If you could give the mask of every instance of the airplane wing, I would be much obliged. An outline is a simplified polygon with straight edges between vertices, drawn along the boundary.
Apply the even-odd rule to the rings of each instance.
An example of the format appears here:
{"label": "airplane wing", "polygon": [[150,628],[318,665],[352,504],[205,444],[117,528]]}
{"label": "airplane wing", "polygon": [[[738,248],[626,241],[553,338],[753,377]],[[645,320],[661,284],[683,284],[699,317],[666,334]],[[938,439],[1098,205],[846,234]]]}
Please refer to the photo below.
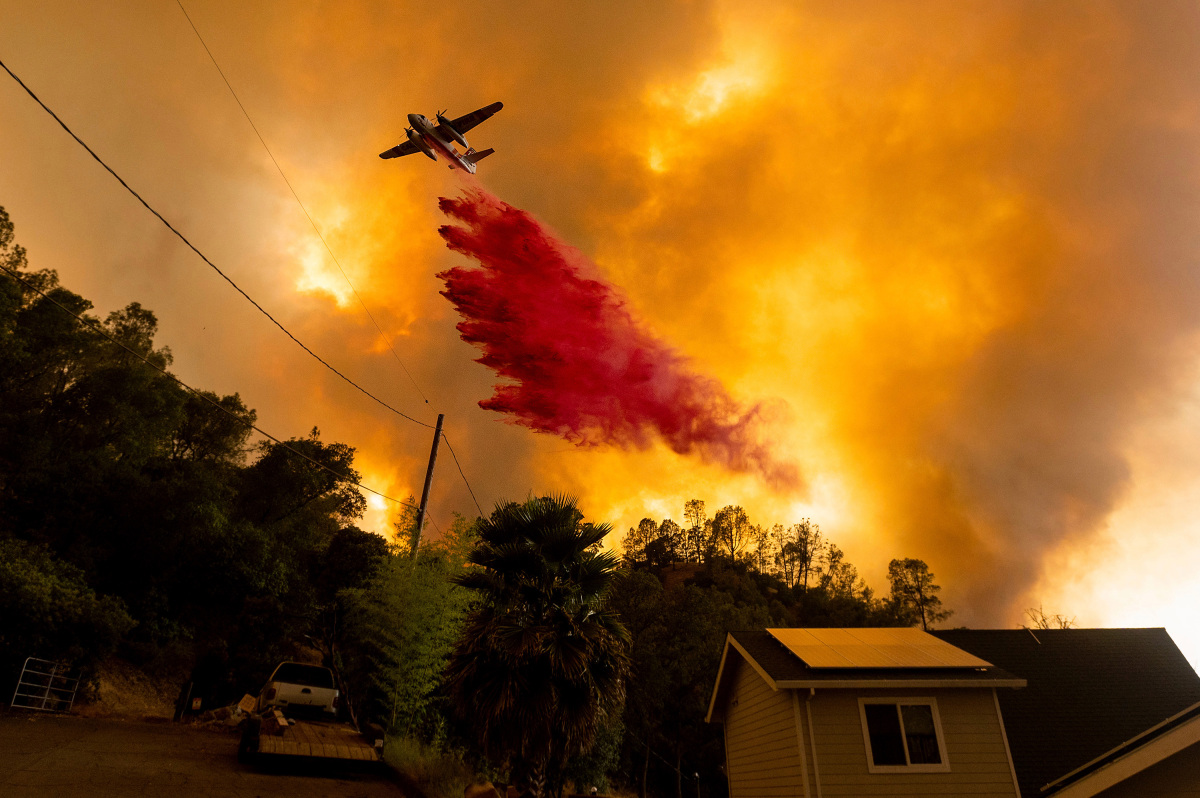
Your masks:
{"label": "airplane wing", "polygon": [[410,141],[406,141],[380,154],[379,157],[385,159],[400,157],[416,153],[419,149]]}
{"label": "airplane wing", "polygon": [[[495,102],[495,103],[453,120],[450,123],[453,128],[462,135],[489,118],[504,107],[502,102]],[[439,124],[438,128],[443,127]]]}

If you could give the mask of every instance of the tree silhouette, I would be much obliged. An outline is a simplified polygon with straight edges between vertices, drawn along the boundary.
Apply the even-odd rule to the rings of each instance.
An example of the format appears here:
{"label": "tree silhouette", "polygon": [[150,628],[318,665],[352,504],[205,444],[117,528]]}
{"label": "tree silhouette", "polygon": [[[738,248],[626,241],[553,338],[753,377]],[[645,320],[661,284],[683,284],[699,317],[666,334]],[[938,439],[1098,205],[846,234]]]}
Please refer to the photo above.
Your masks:
{"label": "tree silhouette", "polygon": [[705,509],[705,501],[697,499],[685,501],[684,510],[684,518],[688,525],[684,532],[686,542],[684,546],[685,557],[700,562],[704,559],[705,551],[709,543],[709,522]]}
{"label": "tree silhouette", "polygon": [[1075,616],[1068,616],[1061,614],[1046,615],[1041,604],[1035,608],[1029,608],[1025,610],[1025,615],[1030,621],[1033,629],[1069,629],[1077,627]]}
{"label": "tree silhouette", "polygon": [[726,506],[717,512],[712,524],[714,540],[718,550],[722,551],[729,556],[731,560],[736,560],[751,541],[751,525],[744,509],[739,506]]}
{"label": "tree silhouette", "polygon": [[476,567],[454,580],[475,592],[479,600],[451,657],[446,672],[452,706],[488,756],[510,765],[512,781],[536,795],[542,794],[548,773],[559,773],[568,756],[588,749],[600,724],[618,713],[624,699],[624,678],[628,669],[629,635],[607,602],[618,559],[594,548],[610,531],[609,526],[585,523],[573,497],[553,496],[500,505],[478,528],[479,543],[468,559]]}
{"label": "tree silhouette", "polygon": [[925,562],[919,559],[908,558],[891,560],[888,570],[891,585],[891,601],[900,620],[911,625],[920,624],[922,629],[927,631],[930,626],[951,617],[952,611],[943,609],[941,600],[937,595],[942,588],[933,582],[934,576]]}
{"label": "tree silhouette", "polygon": [[624,557],[629,562],[635,564],[646,561],[646,549],[658,536],[659,526],[650,518],[643,518],[636,527],[630,527],[621,545]]}

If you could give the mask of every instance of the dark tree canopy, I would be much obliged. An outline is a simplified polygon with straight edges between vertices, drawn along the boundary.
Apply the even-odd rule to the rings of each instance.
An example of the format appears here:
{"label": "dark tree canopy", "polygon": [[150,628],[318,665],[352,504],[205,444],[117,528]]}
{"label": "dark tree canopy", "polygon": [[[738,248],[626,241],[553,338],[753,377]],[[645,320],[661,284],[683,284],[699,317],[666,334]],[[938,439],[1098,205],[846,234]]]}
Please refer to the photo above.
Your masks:
{"label": "dark tree canopy", "polygon": [[[308,460],[271,441],[248,445],[256,415],[237,394],[191,393],[140,358],[163,370],[171,365],[170,351],[156,342],[157,318],[136,301],[100,318],[87,300],[63,287],[53,270],[31,271],[7,213],[0,210],[0,286],[0,601],[0,675],[7,676],[27,656],[66,657],[85,665],[115,649],[136,662],[175,661],[216,663],[208,684],[196,687],[200,698],[225,701],[257,688],[272,666],[336,622],[340,591],[363,584],[387,550],[382,539],[353,527],[365,508],[349,445],[322,442],[316,432],[288,443]],[[82,325],[63,309],[83,316],[138,356]]]}
{"label": "dark tree canopy", "polygon": [[573,498],[550,496],[501,505],[478,526],[479,543],[468,559],[477,566],[455,580],[476,593],[478,603],[450,660],[447,675],[452,705],[482,749],[496,761],[511,763],[514,780],[540,794],[546,777],[560,774],[569,756],[590,749],[598,728],[619,712],[624,696],[624,679],[628,665],[628,634],[609,604],[617,558],[595,548],[609,532],[609,526],[586,523]]}

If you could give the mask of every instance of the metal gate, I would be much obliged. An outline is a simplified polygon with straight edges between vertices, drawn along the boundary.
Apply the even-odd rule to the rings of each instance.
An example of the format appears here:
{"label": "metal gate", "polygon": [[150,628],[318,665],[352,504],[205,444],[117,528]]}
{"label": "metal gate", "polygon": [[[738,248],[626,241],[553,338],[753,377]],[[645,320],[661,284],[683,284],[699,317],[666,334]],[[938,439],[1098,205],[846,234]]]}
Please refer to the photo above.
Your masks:
{"label": "metal gate", "polygon": [[10,706],[50,712],[65,712],[71,709],[79,681],[79,674],[67,664],[30,657],[26,660]]}

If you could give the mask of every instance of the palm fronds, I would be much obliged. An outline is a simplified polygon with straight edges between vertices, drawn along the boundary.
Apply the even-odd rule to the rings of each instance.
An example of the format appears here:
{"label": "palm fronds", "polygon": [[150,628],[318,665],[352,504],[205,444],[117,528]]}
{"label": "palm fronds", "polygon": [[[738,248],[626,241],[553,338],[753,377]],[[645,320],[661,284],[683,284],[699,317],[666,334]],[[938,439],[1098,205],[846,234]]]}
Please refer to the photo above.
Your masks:
{"label": "palm fronds", "polygon": [[479,543],[468,559],[477,567],[455,579],[457,584],[475,591],[479,600],[446,671],[452,704],[470,726],[486,754],[512,763],[514,780],[536,788],[539,775],[590,745],[600,722],[619,712],[624,700],[624,679],[628,669],[629,636],[606,601],[615,573],[617,557],[593,548],[609,532],[608,526],[585,523],[573,496],[551,496],[500,505],[479,527]]}

